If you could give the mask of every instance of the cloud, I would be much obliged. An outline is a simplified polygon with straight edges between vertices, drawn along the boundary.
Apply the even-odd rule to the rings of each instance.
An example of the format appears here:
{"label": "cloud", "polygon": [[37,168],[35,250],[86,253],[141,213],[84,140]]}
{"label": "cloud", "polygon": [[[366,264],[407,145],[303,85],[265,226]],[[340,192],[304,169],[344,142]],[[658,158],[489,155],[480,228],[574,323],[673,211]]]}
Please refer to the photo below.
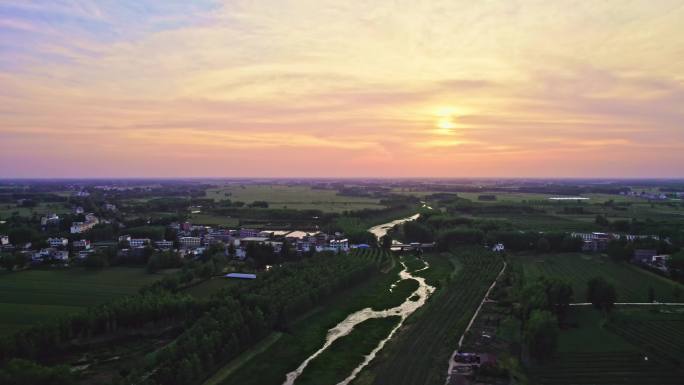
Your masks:
{"label": "cloud", "polygon": [[[453,1],[344,3],[332,1],[235,1],[225,2],[29,2],[7,1],[0,5],[0,51],[0,136],[13,150],[8,162],[16,163],[27,160],[21,153],[40,147],[38,155],[70,167],[97,167],[100,171],[125,173],[131,169],[117,169],[117,156],[137,160],[140,174],[163,172],[164,154],[182,154],[197,169],[214,159],[230,161],[245,159],[245,168],[256,173],[306,164],[306,154],[327,160],[312,168],[321,172],[333,169],[339,174],[404,172],[416,175],[428,169],[442,175],[467,173],[531,175],[542,173],[534,163],[555,164],[562,172],[572,173],[559,154],[603,161],[609,155],[627,165],[637,150],[644,162],[624,171],[674,173],[661,160],[684,162],[684,109],[684,28],[679,21],[684,15],[680,2],[666,0],[655,6],[647,1],[582,3],[570,9],[551,3],[478,3]],[[452,108],[453,130],[439,130],[437,109]],[[88,163],[66,161],[84,150],[94,154]],[[33,162],[35,167],[21,171],[38,176],[47,162]],[[595,173],[616,171],[599,165]],[[576,172],[588,171],[584,160]],[[220,176],[221,167],[209,169]]]}

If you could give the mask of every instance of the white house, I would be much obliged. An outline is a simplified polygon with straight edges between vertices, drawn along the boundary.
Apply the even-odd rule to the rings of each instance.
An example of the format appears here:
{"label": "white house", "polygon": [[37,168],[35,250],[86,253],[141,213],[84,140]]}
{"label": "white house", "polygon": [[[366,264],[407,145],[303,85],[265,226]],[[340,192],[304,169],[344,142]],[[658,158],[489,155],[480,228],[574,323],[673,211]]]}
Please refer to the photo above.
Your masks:
{"label": "white house", "polygon": [[89,249],[87,250],[82,250],[78,252],[76,256],[77,256],[78,259],[84,259],[88,257],[90,255],[94,253],[94,250]]}
{"label": "white house", "polygon": [[9,237],[6,235],[0,235],[0,246],[8,245],[9,243]]}
{"label": "white house", "polygon": [[156,241],[155,244],[158,248],[163,249],[171,249],[173,246],[173,241],[161,240],[163,241]]}
{"label": "white house", "polygon": [[505,249],[504,245],[501,243],[496,243],[492,249],[492,251],[497,252],[503,252]]}
{"label": "white house", "polygon": [[48,238],[47,241],[50,247],[64,247],[68,245],[68,239],[66,238],[62,238],[56,237],[54,238]]}
{"label": "white house", "polygon": [[180,244],[185,248],[196,248],[201,246],[201,238],[197,237],[180,237],[179,240]]}
{"label": "white house", "polygon": [[80,240],[73,241],[73,243],[72,244],[75,249],[83,249],[85,250],[90,249],[91,245],[91,244],[90,240],[82,239]]}
{"label": "white house", "polygon": [[336,252],[347,252],[349,249],[349,244],[348,239],[341,239],[337,240],[330,240],[329,245],[330,250],[332,250]]}
{"label": "white house", "polygon": [[133,247],[142,247],[151,243],[151,240],[148,238],[141,238],[139,239],[135,238],[131,238],[129,241],[130,246]]}

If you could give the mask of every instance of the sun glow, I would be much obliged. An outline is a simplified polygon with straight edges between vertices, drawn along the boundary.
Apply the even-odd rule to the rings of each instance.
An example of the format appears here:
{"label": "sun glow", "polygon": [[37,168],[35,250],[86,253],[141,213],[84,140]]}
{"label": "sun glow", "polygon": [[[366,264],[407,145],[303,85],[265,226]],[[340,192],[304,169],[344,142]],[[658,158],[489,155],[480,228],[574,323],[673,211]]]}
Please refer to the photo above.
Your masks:
{"label": "sun glow", "polygon": [[454,121],[454,116],[456,113],[456,109],[452,107],[441,107],[437,108],[436,113],[438,119],[436,124],[439,129],[445,131],[450,131],[457,127]]}

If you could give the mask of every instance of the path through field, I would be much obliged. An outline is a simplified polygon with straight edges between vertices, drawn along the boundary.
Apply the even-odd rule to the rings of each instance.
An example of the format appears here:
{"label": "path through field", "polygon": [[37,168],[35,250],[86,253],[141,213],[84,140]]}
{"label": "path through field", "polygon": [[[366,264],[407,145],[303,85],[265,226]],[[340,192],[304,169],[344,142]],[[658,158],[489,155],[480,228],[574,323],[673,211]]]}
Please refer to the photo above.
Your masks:
{"label": "path through field", "polygon": [[449,384],[451,377],[452,371],[454,370],[455,362],[454,360],[455,356],[460,349],[462,345],[465,336],[468,332],[472,326],[472,325],[479,314],[483,305],[487,300],[489,296],[491,291],[495,286],[498,279],[502,276],[508,264],[504,261],[503,267],[488,289],[474,314],[466,328],[460,338],[456,349],[450,357],[449,362],[447,377],[445,384]]}

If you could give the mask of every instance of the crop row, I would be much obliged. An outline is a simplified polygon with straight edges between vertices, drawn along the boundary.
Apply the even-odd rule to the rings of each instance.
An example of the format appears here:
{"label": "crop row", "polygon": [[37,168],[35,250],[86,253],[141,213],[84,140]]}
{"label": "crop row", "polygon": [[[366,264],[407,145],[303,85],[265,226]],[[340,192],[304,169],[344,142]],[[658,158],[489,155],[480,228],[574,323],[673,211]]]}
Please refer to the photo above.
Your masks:
{"label": "crop row", "polygon": [[543,275],[568,279],[574,287],[576,301],[585,301],[586,282],[590,277],[602,276],[616,287],[619,301],[628,302],[645,302],[648,298],[649,288],[653,287],[656,301],[666,302],[673,300],[673,290],[674,284],[668,284],[658,277],[653,276],[636,268],[623,263],[617,263],[610,260],[603,260],[595,256],[588,258],[580,254],[560,254],[536,258],[521,257],[526,275],[536,276]]}
{"label": "crop row", "polygon": [[375,367],[375,384],[410,385],[443,384],[446,376],[449,356],[457,344],[458,339],[467,325],[488,287],[495,278],[502,265],[501,258],[486,251],[470,250],[459,255],[463,263],[463,267],[455,278],[436,292],[430,299],[427,305],[409,320],[410,325],[395,340],[391,342]]}
{"label": "crop row", "polygon": [[659,356],[666,358],[680,365],[684,365],[684,321],[664,320],[628,320],[619,322],[612,323],[610,327],[614,332],[634,344],[641,347],[647,351]]}
{"label": "crop row", "polygon": [[555,364],[545,366],[531,371],[533,383],[541,385],[582,385],[623,384],[628,385],[635,384],[672,385],[681,384],[682,374],[675,368],[653,359],[649,360],[644,359],[644,355],[639,353],[609,352],[605,353],[591,353],[565,354],[561,355]]}

